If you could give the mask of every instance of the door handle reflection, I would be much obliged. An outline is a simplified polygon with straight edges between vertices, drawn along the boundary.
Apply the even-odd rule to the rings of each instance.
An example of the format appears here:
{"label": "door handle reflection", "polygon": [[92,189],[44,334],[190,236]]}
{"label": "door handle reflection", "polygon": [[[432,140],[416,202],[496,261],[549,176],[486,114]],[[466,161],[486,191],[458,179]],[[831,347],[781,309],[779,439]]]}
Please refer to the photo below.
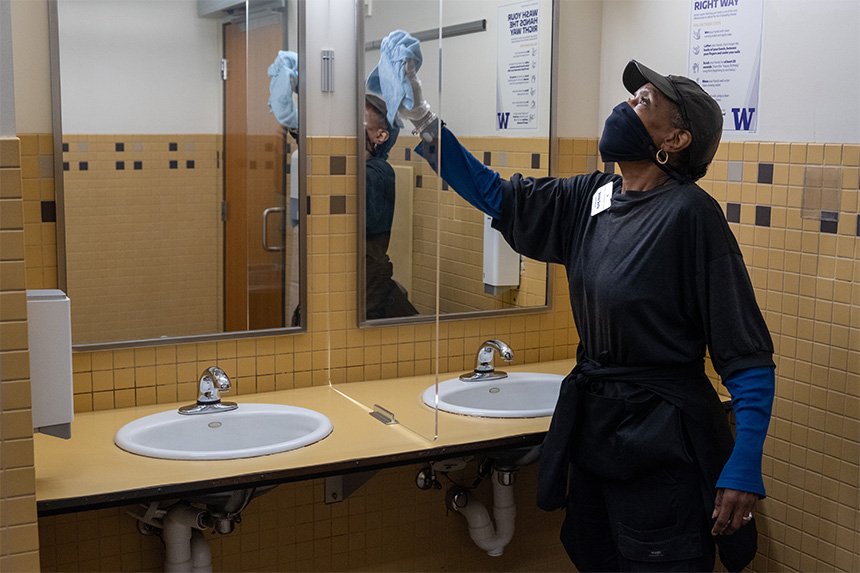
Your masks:
{"label": "door handle reflection", "polygon": [[264,250],[272,252],[282,251],[285,249],[285,245],[275,246],[270,246],[268,243],[268,236],[267,221],[269,213],[281,212],[281,213],[285,212],[285,208],[279,207],[272,207],[264,210],[262,214],[262,245]]}

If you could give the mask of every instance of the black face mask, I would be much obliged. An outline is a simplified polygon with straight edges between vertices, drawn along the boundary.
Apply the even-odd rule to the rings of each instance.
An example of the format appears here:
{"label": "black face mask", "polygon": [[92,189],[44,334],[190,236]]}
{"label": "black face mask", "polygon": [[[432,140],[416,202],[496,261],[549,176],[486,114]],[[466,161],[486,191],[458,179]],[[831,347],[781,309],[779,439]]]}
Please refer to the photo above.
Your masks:
{"label": "black face mask", "polygon": [[619,162],[649,160],[654,160],[656,148],[650,135],[639,117],[628,103],[624,102],[615,107],[605,122],[604,129],[599,144],[599,150],[603,162]]}

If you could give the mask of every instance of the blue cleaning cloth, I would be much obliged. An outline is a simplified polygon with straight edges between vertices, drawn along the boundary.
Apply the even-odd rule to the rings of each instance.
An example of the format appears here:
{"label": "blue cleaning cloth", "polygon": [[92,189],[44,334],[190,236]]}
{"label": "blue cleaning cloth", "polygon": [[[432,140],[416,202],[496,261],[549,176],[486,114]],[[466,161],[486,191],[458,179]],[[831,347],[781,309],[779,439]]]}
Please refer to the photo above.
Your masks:
{"label": "blue cleaning cloth", "polygon": [[411,84],[405,75],[405,60],[411,58],[415,61],[416,71],[420,69],[423,59],[420,48],[420,41],[403,30],[395,30],[382,40],[380,48],[380,57],[378,65],[373,69],[367,79],[367,89],[381,95],[387,106],[387,119],[391,125],[395,125],[395,119],[401,105],[410,110],[415,103]]}
{"label": "blue cleaning cloth", "polygon": [[271,78],[270,83],[270,96],[268,102],[271,111],[282,126],[289,128],[298,128],[298,123],[297,111],[293,99],[293,92],[297,93],[298,79],[297,69],[298,63],[297,53],[292,51],[279,51],[275,61],[268,67],[268,74]]}

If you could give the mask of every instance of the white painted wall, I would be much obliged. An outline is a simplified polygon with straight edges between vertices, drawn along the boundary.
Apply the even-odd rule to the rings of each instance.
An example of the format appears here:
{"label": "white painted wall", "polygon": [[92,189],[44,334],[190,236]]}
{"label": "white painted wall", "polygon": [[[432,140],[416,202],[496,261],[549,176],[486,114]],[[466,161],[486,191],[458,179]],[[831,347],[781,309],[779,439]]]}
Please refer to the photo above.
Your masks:
{"label": "white painted wall", "polygon": [[557,123],[559,137],[594,137],[600,132],[594,130],[599,120],[602,131],[602,120],[599,113],[599,100],[601,76],[601,65],[603,2],[599,0],[559,0],[559,46]]}
{"label": "white painted wall", "polygon": [[[860,3],[856,0],[765,0],[760,129],[756,135],[730,134],[725,139],[860,143]],[[559,134],[564,137],[596,137],[612,107],[627,95],[621,83],[621,72],[628,59],[635,58],[664,73],[685,74],[689,9],[687,0],[561,0],[558,120]],[[187,73],[170,76],[176,95],[168,101],[147,95],[148,84],[141,79],[146,68],[159,67],[151,58],[140,59],[126,36],[101,47],[111,52],[115,64],[99,73],[88,73],[86,85],[77,92],[64,86],[63,97],[77,97],[79,107],[87,107],[97,120],[112,117],[103,111],[116,104],[125,105],[120,117],[130,132],[164,131],[139,111],[151,107],[166,114],[174,110],[186,124],[185,131],[215,132],[220,130],[220,84],[211,97],[192,87],[191,78],[220,57],[220,28],[216,21],[194,18],[192,25],[171,15],[170,10],[192,10],[193,0],[147,0],[163,7],[158,42],[166,49],[162,58],[175,58],[179,48],[177,41],[191,30],[196,42],[212,48],[205,52],[199,45],[187,47],[195,56],[184,63]],[[344,136],[355,133],[355,0],[307,0],[307,30],[308,134]],[[16,126],[18,133],[51,132],[46,0],[11,0]],[[458,117],[457,101],[470,100],[459,94],[493,80],[472,75],[443,86],[456,97],[443,99],[441,112],[447,117]],[[335,48],[335,93],[320,92],[320,49]],[[461,71],[473,70],[484,55],[483,51],[464,59]],[[116,15],[108,20],[116,29],[130,20]],[[130,2],[112,0],[104,9],[116,9]],[[127,35],[142,27],[139,20],[132,20]],[[459,0],[446,1],[453,18]],[[434,75],[429,67],[422,77],[428,84]],[[178,130],[176,117],[164,121]],[[425,66],[435,59],[425,50]],[[117,132],[116,126],[105,126],[104,132]],[[74,4],[92,3],[97,0],[76,0]],[[4,94],[4,110],[12,104]],[[3,82],[5,95],[9,82]]]}
{"label": "white painted wall", "polygon": [[[755,135],[727,134],[725,140],[744,140],[860,143],[860,16],[860,3],[856,0],[765,0],[760,131]],[[663,73],[686,74],[689,19],[689,0],[560,0],[558,122],[560,137],[596,137],[601,133],[605,118],[619,101],[627,97],[620,75],[627,60],[635,58]],[[431,102],[449,122],[465,109],[474,112],[474,107],[456,107],[477,86],[496,81],[474,63],[492,57],[479,50],[464,57],[460,70],[470,73],[453,82],[444,81],[441,105],[432,99],[438,87],[437,55],[429,45],[424,48],[425,68],[421,74]],[[352,57],[352,0],[314,0],[308,2],[309,74],[313,74],[323,40],[344,47]],[[353,132],[355,104],[338,85],[334,98],[324,93],[324,107],[310,90],[309,133],[347,135]],[[446,24],[456,14],[457,6],[470,4],[461,0],[447,0],[443,11]],[[431,26],[409,20],[415,9],[401,15],[403,24],[424,29]],[[364,19],[368,38],[375,38],[374,17]],[[373,0],[374,9],[381,15],[382,0]],[[422,4],[414,0],[400,0],[405,6]],[[338,54],[338,68],[342,71],[345,60]],[[379,27],[391,28],[390,22]]]}
{"label": "white painted wall", "polygon": [[11,6],[9,0],[0,0],[0,137],[14,137],[17,133],[16,128],[13,63],[13,47],[11,17]]}
{"label": "white painted wall", "polygon": [[[786,141],[848,143],[860,143],[860,33],[860,3],[856,0],[765,0],[759,130],[757,134],[727,133],[723,140]],[[636,59],[663,74],[686,75],[690,2],[686,0],[612,0],[603,2],[600,88],[598,121],[593,125],[594,134],[600,134],[604,120],[614,106],[628,95],[621,82],[621,71],[630,59]]]}
{"label": "white painted wall", "polygon": [[860,2],[854,0],[767,0],[765,12],[761,109],[759,137],[765,140],[860,143]]}
{"label": "white painted wall", "polygon": [[[356,131],[357,94],[356,53],[355,0],[306,0],[306,57],[307,67],[305,74],[308,104],[307,129],[309,136],[354,136]],[[321,92],[321,51],[328,49],[335,50],[335,71],[334,92]]]}
{"label": "white painted wall", "polygon": [[18,133],[48,133],[52,132],[50,49],[48,41],[48,9],[46,0],[5,0],[11,7],[11,37],[14,47],[13,51],[15,106],[14,111]]}
{"label": "white painted wall", "polygon": [[60,52],[63,133],[115,134],[182,133],[222,133],[222,84],[219,71],[222,49],[220,20],[197,17],[196,2],[191,0],[148,0],[143,2],[124,0],[62,0],[58,3],[60,28]]}

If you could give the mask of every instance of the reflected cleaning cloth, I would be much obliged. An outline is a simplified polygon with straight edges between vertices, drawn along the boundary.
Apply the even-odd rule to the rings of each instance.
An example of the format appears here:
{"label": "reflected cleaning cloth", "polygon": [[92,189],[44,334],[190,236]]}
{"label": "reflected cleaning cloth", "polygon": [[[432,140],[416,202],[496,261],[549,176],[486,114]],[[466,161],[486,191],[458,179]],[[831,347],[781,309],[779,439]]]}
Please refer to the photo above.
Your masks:
{"label": "reflected cleaning cloth", "polygon": [[410,110],[415,103],[411,84],[405,73],[405,61],[411,57],[415,62],[415,70],[420,69],[423,60],[420,48],[420,42],[404,30],[395,30],[382,40],[380,48],[380,57],[378,65],[372,70],[367,80],[367,88],[371,91],[381,95],[387,106],[387,119],[391,125],[395,125],[395,119],[401,105]]}
{"label": "reflected cleaning cloth", "polygon": [[297,93],[298,78],[297,69],[297,53],[293,51],[279,51],[275,61],[268,67],[268,74],[270,78],[270,96],[268,102],[271,111],[282,126],[289,128],[297,128],[297,113],[293,98],[293,92]]}

